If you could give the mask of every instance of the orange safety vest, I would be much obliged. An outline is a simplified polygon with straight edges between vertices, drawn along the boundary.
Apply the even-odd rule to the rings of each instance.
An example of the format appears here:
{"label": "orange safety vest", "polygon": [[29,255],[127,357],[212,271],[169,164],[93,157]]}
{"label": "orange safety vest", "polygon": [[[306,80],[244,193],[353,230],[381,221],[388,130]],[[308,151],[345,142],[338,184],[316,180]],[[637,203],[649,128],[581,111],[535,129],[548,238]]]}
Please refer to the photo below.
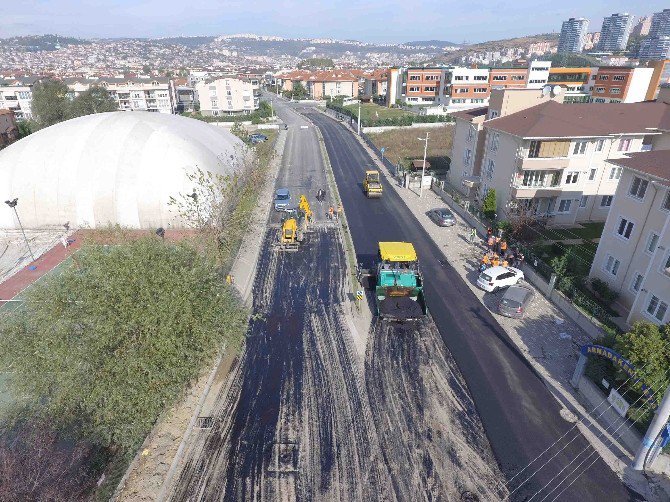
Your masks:
{"label": "orange safety vest", "polygon": [[503,240],[501,243],[501,250],[503,250],[503,251],[507,249],[507,245],[506,241]]}
{"label": "orange safety vest", "polygon": [[482,259],[482,263],[487,264],[489,263],[489,259],[488,255],[484,255]]}
{"label": "orange safety vest", "polygon": [[495,267],[499,266],[499,262],[500,263],[498,258],[494,258],[492,262],[493,266]]}

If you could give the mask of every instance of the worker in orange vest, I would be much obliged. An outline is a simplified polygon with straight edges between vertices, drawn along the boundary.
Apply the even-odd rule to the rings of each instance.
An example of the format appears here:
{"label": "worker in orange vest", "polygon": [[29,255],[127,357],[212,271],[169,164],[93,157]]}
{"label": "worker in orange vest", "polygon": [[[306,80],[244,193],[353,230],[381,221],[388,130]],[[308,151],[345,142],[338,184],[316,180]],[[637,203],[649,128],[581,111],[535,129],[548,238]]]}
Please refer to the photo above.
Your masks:
{"label": "worker in orange vest", "polygon": [[333,218],[334,210],[333,206],[330,206],[329,208],[328,217],[331,221]]}
{"label": "worker in orange vest", "polygon": [[506,252],[507,248],[507,244],[506,240],[502,240],[500,244],[501,255],[502,254],[503,256]]}
{"label": "worker in orange vest", "polygon": [[500,262],[499,257],[497,254],[494,254],[492,261],[492,266],[495,267],[499,266]]}

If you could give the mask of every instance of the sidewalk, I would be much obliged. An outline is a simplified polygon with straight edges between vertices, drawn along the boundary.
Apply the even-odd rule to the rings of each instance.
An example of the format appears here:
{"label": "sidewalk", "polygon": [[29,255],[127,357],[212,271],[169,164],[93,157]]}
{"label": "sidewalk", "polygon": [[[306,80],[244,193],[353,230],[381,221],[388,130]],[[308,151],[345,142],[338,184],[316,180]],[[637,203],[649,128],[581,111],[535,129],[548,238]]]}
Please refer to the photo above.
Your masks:
{"label": "sidewalk", "polygon": [[[629,466],[632,460],[624,447],[597,422],[589,415],[595,406],[581,404],[583,397],[575,392],[569,382],[576,365],[580,345],[592,342],[591,338],[540,293],[536,291],[535,298],[523,319],[512,319],[496,314],[497,306],[504,292],[494,294],[486,293],[475,286],[478,275],[479,260],[487,248],[479,237],[474,244],[469,242],[470,227],[455,213],[457,224],[451,227],[438,227],[426,214],[429,210],[446,206],[441,198],[431,190],[424,189],[422,199],[416,192],[400,187],[396,179],[392,177],[364,141],[359,138],[360,142],[368,152],[385,179],[385,186],[395,190],[426,231],[440,248],[448,262],[452,265],[473,292],[488,309],[493,312],[498,322],[518,348],[546,382],[549,390],[562,405],[561,416],[567,421],[572,423],[584,419],[577,427],[615,473],[634,489],[642,493],[650,500],[668,500],[668,493],[657,493],[658,489],[651,486],[641,473],[631,472]],[[600,413],[606,406],[602,406],[596,414]]]}

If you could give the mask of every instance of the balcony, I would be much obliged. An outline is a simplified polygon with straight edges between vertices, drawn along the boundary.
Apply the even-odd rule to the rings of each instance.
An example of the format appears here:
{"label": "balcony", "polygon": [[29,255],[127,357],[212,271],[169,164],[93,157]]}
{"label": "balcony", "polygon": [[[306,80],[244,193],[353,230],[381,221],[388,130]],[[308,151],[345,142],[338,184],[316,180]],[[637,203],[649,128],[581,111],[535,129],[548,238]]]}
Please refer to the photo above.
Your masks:
{"label": "balcony", "polygon": [[566,157],[539,157],[535,158],[523,157],[517,157],[517,168],[521,170],[560,170],[568,167],[570,158]]}
{"label": "balcony", "polygon": [[525,186],[518,184],[514,184],[512,187],[512,197],[521,199],[540,198],[554,197],[559,196],[562,192],[560,186]]}

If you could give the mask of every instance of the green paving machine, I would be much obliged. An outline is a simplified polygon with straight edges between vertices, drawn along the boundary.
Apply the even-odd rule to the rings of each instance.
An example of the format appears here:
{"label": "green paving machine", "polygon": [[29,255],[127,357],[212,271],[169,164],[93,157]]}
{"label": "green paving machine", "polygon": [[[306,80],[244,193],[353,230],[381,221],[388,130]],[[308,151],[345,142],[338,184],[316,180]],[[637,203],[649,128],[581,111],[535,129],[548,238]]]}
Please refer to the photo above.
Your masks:
{"label": "green paving machine", "polygon": [[397,322],[403,322],[424,319],[427,315],[423,286],[423,277],[420,270],[416,251],[411,243],[403,242],[379,242],[378,261],[375,271],[361,270],[361,276],[374,277],[374,286],[377,314],[380,318]]}

